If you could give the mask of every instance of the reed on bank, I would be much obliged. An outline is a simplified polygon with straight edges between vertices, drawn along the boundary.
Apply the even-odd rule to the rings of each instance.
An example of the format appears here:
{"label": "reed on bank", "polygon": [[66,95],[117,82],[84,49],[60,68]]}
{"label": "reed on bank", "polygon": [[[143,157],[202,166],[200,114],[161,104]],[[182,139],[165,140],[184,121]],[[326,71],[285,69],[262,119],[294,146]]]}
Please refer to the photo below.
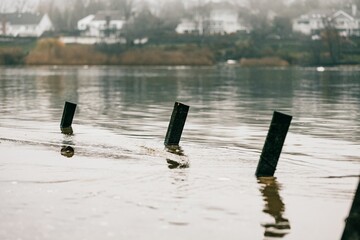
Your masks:
{"label": "reed on bank", "polygon": [[159,47],[135,48],[129,48],[119,53],[114,50],[114,54],[102,52],[92,45],[65,45],[57,39],[43,39],[38,41],[36,46],[25,59],[25,63],[29,65],[213,65],[215,62],[212,52],[204,48],[200,48],[188,47],[168,49]]}
{"label": "reed on bank", "polygon": [[266,57],[262,58],[242,58],[240,61],[240,66],[245,67],[285,67],[289,66],[289,63],[286,61],[278,57]]}
{"label": "reed on bank", "polygon": [[0,48],[0,65],[11,65],[22,64],[25,57],[25,54],[20,47],[9,47],[5,48]]}

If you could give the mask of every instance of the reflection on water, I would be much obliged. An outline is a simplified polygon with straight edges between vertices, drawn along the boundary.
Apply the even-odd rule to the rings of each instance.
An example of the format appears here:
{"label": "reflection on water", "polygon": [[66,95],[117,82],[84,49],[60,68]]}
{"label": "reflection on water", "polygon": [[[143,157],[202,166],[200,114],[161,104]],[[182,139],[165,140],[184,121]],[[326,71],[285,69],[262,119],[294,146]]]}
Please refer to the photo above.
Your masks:
{"label": "reflection on water", "polygon": [[[0,68],[0,149],[2,153],[0,160],[0,211],[0,239],[25,238],[35,230],[28,223],[33,223],[40,227],[33,238],[42,239],[84,239],[102,239],[106,236],[114,236],[113,239],[262,239],[265,227],[265,238],[271,237],[295,240],[312,239],[335,239],[343,229],[343,220],[348,212],[348,204],[352,201],[354,176],[358,173],[360,161],[360,67],[349,69],[338,68],[320,73],[311,68],[289,68],[285,69],[259,68],[252,69],[217,67],[184,68],[152,67],[94,67],[85,68],[77,67],[38,67]],[[294,119],[282,152],[276,175],[282,178],[283,192],[275,179],[260,178],[257,184],[253,176],[269,125],[273,110],[288,112]],[[169,119],[169,107],[175,101],[187,102],[191,107],[182,139],[182,147],[164,149],[163,142]],[[60,134],[59,127],[64,101],[78,102],[78,110],[73,124],[75,135]],[[317,219],[322,226],[313,224],[308,219]],[[272,218],[261,226],[263,216]],[[265,202],[259,200],[259,186]],[[303,213],[304,201],[309,212]],[[66,157],[72,157],[75,161],[66,161]],[[280,193],[287,205],[285,209]],[[39,146],[45,151],[37,151]],[[45,185],[37,186],[37,181]]]}
{"label": "reflection on water", "polygon": [[275,177],[259,177],[258,181],[260,185],[260,190],[264,199],[265,205],[263,211],[273,217],[275,222],[268,223],[262,224],[265,229],[264,237],[272,237],[281,238],[288,234],[290,229],[290,225],[289,220],[283,217],[285,210],[285,205],[282,200],[279,193],[280,189],[280,186],[277,181]]}
{"label": "reflection on water", "polygon": [[74,148],[70,146],[62,146],[61,151],[61,155],[65,156],[69,158],[73,157],[74,153]]}
{"label": "reflection on water", "polygon": [[[75,152],[74,148],[71,146],[74,146],[74,141],[73,143],[72,136],[72,132],[69,134],[64,135],[64,140],[62,141],[61,154],[62,155],[66,157],[70,158],[74,156]],[[72,127],[67,128],[67,129],[71,128],[71,132],[72,131]]]}
{"label": "reflection on water", "polygon": [[[332,71],[319,73],[314,69],[253,69],[231,68],[158,68],[94,67],[87,69],[72,67],[55,69],[43,67],[41,68],[20,68],[0,69],[0,98],[2,114],[12,112],[14,118],[48,119],[58,121],[64,101],[78,102],[79,112],[74,121],[78,123],[98,125],[133,136],[152,137],[163,137],[152,124],[168,122],[168,105],[176,100],[190,103],[192,110],[187,123],[210,127],[229,126],[245,124],[264,123],[268,121],[268,114],[274,110],[285,111],[294,116],[300,122],[292,124],[292,131],[329,137],[329,131],[333,133],[332,138],[360,141],[360,115],[359,106],[360,94],[359,69],[346,70],[336,69]],[[209,143],[209,139],[201,128],[193,138],[199,137]]]}
{"label": "reflection on water", "polygon": [[166,160],[170,169],[179,168],[188,168],[189,166],[189,162],[187,157],[184,153],[183,149],[180,146],[176,145],[168,145],[170,146],[166,146],[166,151],[170,153],[179,156],[179,158],[174,158],[174,155],[172,156],[168,156]]}

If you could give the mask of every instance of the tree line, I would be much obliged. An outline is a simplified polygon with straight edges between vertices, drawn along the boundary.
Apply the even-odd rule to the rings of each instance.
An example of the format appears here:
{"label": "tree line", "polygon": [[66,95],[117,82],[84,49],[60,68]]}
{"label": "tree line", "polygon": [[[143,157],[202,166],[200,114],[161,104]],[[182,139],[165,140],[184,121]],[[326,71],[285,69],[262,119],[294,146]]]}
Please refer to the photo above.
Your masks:
{"label": "tree line", "polygon": [[[180,22],[182,18],[192,18],[197,14],[204,15],[208,14],[208,2],[200,0],[190,5],[185,5],[183,1],[173,0],[158,2],[155,6],[141,0],[73,0],[61,8],[53,1],[42,0],[39,4],[38,10],[49,14],[58,32],[76,33],[76,27],[79,19],[102,10],[118,10],[127,22],[124,27],[123,32],[127,40],[147,37],[152,39],[152,43],[168,43],[173,44],[191,41],[199,46],[205,46],[213,49],[217,58],[222,59],[248,57],[260,57],[270,55],[280,56],[290,62],[303,61],[318,64],[326,62],[333,64],[341,62],[344,51],[354,51],[354,43],[346,39],[341,39],[329,21],[324,23],[325,28],[321,35],[321,40],[315,41],[292,32],[292,19],[315,9],[339,9],[345,6],[348,2],[312,0],[298,0],[289,4],[284,0],[251,0],[245,6],[236,0],[228,0],[238,12],[240,17],[251,30],[247,36],[241,39],[229,36],[223,37],[198,36],[186,37],[181,37],[175,34],[175,28]],[[360,0],[354,0],[353,2],[360,8]],[[297,39],[294,41],[286,41],[286,39]],[[309,54],[299,54],[295,52],[304,52]]]}
{"label": "tree line", "polygon": [[[102,10],[116,10],[120,12],[126,20],[134,20],[134,26],[147,24],[143,28],[152,30],[161,29],[164,31],[174,30],[182,18],[186,17],[191,18],[195,13],[206,14],[206,10],[207,1],[199,0],[194,4],[186,6],[183,1],[173,0],[162,1],[157,3],[157,5],[147,3],[145,0],[72,0],[63,5],[59,4],[58,1],[39,0],[37,8],[37,11],[48,14],[54,24],[57,31],[72,31],[76,30],[77,22],[82,18]],[[255,31],[259,29],[266,33],[275,24],[279,33],[283,33],[289,30],[290,20],[313,9],[324,7],[339,7],[339,3],[334,3],[330,2],[324,5],[318,0],[300,0],[294,1],[288,5],[285,0],[254,0],[248,1],[247,7],[240,3],[243,1],[232,0],[228,0],[238,11],[241,18]],[[24,0],[14,0],[19,6],[24,5]],[[360,0],[355,0],[358,5],[360,6]]]}
{"label": "tree line", "polygon": [[[0,0],[0,12],[4,12],[8,10],[22,12],[28,10],[36,11],[42,13],[47,13],[55,26],[56,31],[63,32],[71,32],[75,31],[79,20],[91,14],[104,10],[115,10],[120,12],[127,21],[131,20],[132,28],[127,30],[135,32],[138,27],[140,31],[150,33],[155,30],[157,36],[161,32],[174,31],[181,19],[185,17],[190,18],[197,14],[206,14],[208,1],[203,0],[199,0],[192,4],[185,5],[184,1],[174,0],[159,1],[155,4],[150,4],[145,0],[73,0],[69,1],[63,0],[39,0],[35,1],[23,0]],[[349,3],[344,1],[298,0],[288,4],[286,0],[250,0],[247,5],[242,4],[243,0],[225,0],[223,1],[231,3],[238,12],[240,17],[251,29],[259,34],[265,35],[274,32],[278,35],[286,35],[291,33],[291,20],[314,9],[325,8],[338,8]],[[360,0],[351,0],[355,4],[360,8]]]}
{"label": "tree line", "polygon": [[[158,2],[156,6],[148,4],[142,0],[62,0],[65,4],[60,4],[55,0],[39,0],[36,11],[48,14],[54,25],[56,30],[55,34],[62,35],[67,34],[71,35],[78,34],[77,27],[77,22],[84,17],[102,10],[118,10],[127,22],[123,30],[124,38],[129,39],[149,37],[151,45],[175,47],[187,44],[194,44],[201,48],[205,47],[213,52],[216,61],[223,61],[228,59],[257,58],[272,56],[287,60],[291,64],[337,64],[345,62],[360,62],[358,47],[360,43],[359,39],[341,38],[329,22],[324,22],[325,29],[320,35],[321,39],[315,40],[292,32],[292,19],[297,17],[314,9],[325,8],[339,9],[345,5],[336,1],[325,4],[319,0],[298,0],[288,4],[283,0],[251,0],[246,7],[236,0],[229,0],[237,10],[241,19],[251,28],[251,32],[243,35],[210,36],[194,35],[177,35],[174,30],[182,18],[191,18],[197,14],[207,14],[207,3],[203,0],[199,0],[191,5],[185,5],[184,1],[170,0]],[[123,52],[132,46],[96,46],[100,50],[109,54]],[[29,1],[19,0],[11,0],[18,10],[29,8]],[[2,4],[6,0],[0,0],[0,12],[5,8]],[[360,5],[360,0],[356,0],[355,4]]]}

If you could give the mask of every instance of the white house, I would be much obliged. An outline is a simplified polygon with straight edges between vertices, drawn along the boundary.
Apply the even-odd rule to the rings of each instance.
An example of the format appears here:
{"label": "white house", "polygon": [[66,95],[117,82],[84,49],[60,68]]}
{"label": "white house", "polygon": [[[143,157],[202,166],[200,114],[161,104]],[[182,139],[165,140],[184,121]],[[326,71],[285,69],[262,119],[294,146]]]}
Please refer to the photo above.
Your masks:
{"label": "white house", "polygon": [[324,29],[326,22],[330,22],[333,27],[343,36],[360,35],[360,16],[357,10],[356,5],[352,5],[351,8],[346,9],[342,10],[315,10],[301,16],[293,21],[293,31],[302,33],[306,35],[312,35],[317,34],[320,30]]}
{"label": "white house", "polygon": [[176,32],[180,34],[191,33],[198,32],[196,33],[203,34],[211,35],[218,34],[228,34],[235,33],[241,31],[249,31],[249,28],[244,25],[239,18],[239,14],[237,10],[232,4],[225,2],[220,2],[216,3],[212,2],[205,6],[207,10],[201,13],[198,12],[192,19],[182,19],[180,24],[176,27]]}
{"label": "white house", "polygon": [[90,15],[78,21],[77,27],[80,32],[82,36],[93,37],[118,37],[120,34],[123,27],[126,22],[125,19],[119,11],[100,11],[94,15]]}
{"label": "white house", "polygon": [[225,2],[221,2],[217,3],[210,3],[210,9],[208,18],[204,22],[206,34],[211,34],[209,35],[218,34],[228,34],[235,33],[239,31],[246,31],[247,29],[240,21],[238,12],[236,8],[232,4]]}
{"label": "white house", "polygon": [[189,19],[183,18],[185,19],[181,19],[181,23],[177,25],[176,30],[177,33],[179,34],[196,33],[202,32],[202,28],[199,28],[196,20]]}
{"label": "white house", "polygon": [[0,29],[0,34],[4,36],[25,37],[40,37],[44,32],[53,30],[53,25],[47,14],[41,15],[43,14],[35,13],[4,13],[0,15],[0,22],[1,20]]}

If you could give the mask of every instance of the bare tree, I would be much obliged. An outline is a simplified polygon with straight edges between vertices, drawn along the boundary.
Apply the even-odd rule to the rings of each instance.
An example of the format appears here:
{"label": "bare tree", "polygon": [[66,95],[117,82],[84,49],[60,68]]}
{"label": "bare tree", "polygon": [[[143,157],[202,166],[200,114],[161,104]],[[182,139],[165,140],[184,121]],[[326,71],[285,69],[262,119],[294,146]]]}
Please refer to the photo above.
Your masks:
{"label": "bare tree", "polygon": [[131,16],[132,16],[134,12],[134,8],[135,0],[112,0],[110,4],[111,9],[121,11],[123,15],[125,18],[125,20],[129,20]]}
{"label": "bare tree", "polygon": [[25,12],[25,11],[27,8],[28,1],[26,0],[16,0],[15,3],[16,12],[20,13]]}
{"label": "bare tree", "polygon": [[143,38],[150,37],[155,34],[156,34],[158,29],[161,24],[161,20],[159,18],[152,14],[149,8],[143,5],[143,9],[135,16],[127,22],[124,28],[124,33],[127,40],[130,40],[129,43],[133,40],[135,39],[139,39]]}
{"label": "bare tree", "polygon": [[333,64],[337,64],[339,62],[341,54],[341,39],[339,34],[337,30],[334,25],[334,19],[326,17],[327,18],[323,18],[323,21],[324,29],[321,35],[324,42],[327,46],[330,57]]}
{"label": "bare tree", "polygon": [[172,26],[174,30],[179,23],[181,19],[185,14],[185,9],[184,4],[180,1],[174,0],[170,0],[164,3],[163,3],[160,9],[159,14],[159,18],[163,19],[165,23],[169,26]]}
{"label": "bare tree", "polygon": [[0,13],[4,13],[8,11],[9,9],[9,1],[3,0],[1,0],[0,3]]}
{"label": "bare tree", "polygon": [[27,0],[0,0],[0,13],[9,12],[13,12],[15,11],[21,13],[21,12],[32,11],[36,10],[36,6],[37,6],[40,0],[35,0],[31,1]]}

